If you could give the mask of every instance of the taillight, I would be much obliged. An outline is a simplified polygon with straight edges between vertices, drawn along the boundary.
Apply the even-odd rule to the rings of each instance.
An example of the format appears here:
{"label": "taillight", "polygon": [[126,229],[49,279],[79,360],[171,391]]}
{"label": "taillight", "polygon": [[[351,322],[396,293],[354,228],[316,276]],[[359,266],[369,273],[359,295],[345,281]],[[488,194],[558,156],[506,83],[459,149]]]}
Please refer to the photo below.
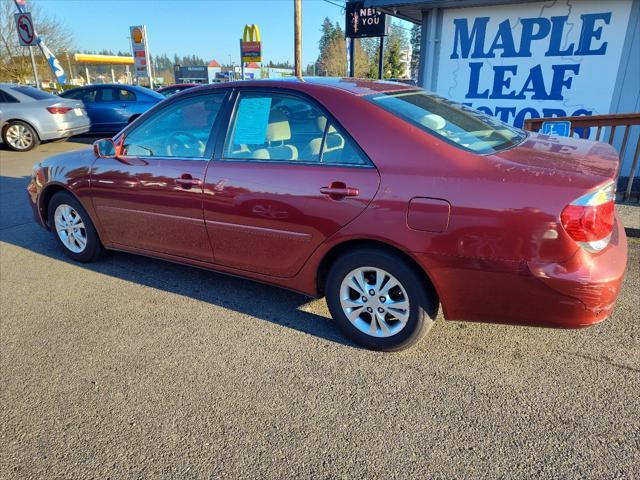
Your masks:
{"label": "taillight", "polygon": [[608,244],[612,234],[615,216],[615,188],[613,182],[608,184],[579,198],[564,208],[560,217],[563,226],[571,238],[588,251],[594,253],[604,249]]}
{"label": "taillight", "polygon": [[72,108],[68,107],[47,107],[46,109],[52,114],[64,114],[72,110]]}

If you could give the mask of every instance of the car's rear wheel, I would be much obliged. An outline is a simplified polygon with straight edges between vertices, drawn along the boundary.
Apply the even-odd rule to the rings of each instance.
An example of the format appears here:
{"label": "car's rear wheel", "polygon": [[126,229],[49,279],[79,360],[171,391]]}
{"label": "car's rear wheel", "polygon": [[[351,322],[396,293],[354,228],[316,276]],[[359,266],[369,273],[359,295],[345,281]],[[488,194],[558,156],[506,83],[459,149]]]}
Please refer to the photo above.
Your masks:
{"label": "car's rear wheel", "polygon": [[11,121],[2,129],[2,140],[7,147],[12,150],[26,152],[36,147],[40,142],[37,132],[27,123],[20,121]]}
{"label": "car's rear wheel", "polygon": [[360,345],[371,349],[387,351],[398,351],[414,345],[428,332],[433,325],[437,310],[437,303],[422,277],[411,264],[401,257],[381,249],[368,248],[347,253],[338,259],[332,266],[327,277],[325,291],[327,302],[332,316],[341,330],[351,339]]}
{"label": "car's rear wheel", "polygon": [[102,254],[104,250],[90,217],[77,199],[67,192],[58,192],[51,198],[48,208],[49,224],[59,244],[67,256],[77,261],[84,262],[90,262],[98,259]]}

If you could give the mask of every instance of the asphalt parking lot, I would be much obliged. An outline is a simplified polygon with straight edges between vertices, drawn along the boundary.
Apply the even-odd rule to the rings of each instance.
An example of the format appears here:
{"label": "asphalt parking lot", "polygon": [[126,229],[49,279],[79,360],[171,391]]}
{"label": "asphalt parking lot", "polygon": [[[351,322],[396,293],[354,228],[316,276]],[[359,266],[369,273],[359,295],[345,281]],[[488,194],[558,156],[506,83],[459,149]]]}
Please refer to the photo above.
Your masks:
{"label": "asphalt parking lot", "polygon": [[0,478],[480,478],[640,478],[640,241],[630,238],[629,270],[615,314],[602,324],[585,330],[566,331],[440,321],[418,347],[398,355],[364,351],[345,341],[330,323],[324,302],[244,280],[121,253],[111,254],[99,264],[73,264],[60,253],[49,233],[34,224],[24,190],[34,162],[53,153],[86,146],[90,138],[43,145],[29,154],[16,154],[0,148]]}

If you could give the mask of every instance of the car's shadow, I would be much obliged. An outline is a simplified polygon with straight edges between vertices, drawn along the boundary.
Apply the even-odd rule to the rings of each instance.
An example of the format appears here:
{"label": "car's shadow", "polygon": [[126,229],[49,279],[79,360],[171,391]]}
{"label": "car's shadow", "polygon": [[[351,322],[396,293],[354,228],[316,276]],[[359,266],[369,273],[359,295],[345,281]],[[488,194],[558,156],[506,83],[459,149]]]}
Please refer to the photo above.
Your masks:
{"label": "car's shadow", "polygon": [[[33,221],[31,212],[24,194],[28,181],[27,176],[19,178],[0,176],[0,242],[5,242],[56,260],[66,262],[91,271],[204,302],[248,315],[337,343],[354,347],[356,346],[343,337],[327,316],[303,310],[313,300],[301,294],[254,282],[209,271],[130,254],[111,252],[102,260],[94,263],[77,263],[67,258],[61,251],[51,233],[40,227]],[[313,305],[314,310],[326,310],[318,305]]]}

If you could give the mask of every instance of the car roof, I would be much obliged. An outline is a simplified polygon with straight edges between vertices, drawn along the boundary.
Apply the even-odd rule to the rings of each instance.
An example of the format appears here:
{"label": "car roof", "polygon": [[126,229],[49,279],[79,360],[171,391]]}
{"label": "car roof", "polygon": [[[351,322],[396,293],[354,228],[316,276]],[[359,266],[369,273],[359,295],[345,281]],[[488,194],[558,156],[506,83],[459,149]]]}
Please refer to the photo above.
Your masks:
{"label": "car roof", "polygon": [[285,77],[287,78],[271,79],[250,80],[227,82],[209,85],[208,88],[217,88],[249,86],[268,87],[286,87],[295,84],[298,90],[304,90],[304,85],[317,86],[345,91],[358,96],[363,96],[378,93],[418,90],[418,87],[401,83],[382,80],[340,77]]}

